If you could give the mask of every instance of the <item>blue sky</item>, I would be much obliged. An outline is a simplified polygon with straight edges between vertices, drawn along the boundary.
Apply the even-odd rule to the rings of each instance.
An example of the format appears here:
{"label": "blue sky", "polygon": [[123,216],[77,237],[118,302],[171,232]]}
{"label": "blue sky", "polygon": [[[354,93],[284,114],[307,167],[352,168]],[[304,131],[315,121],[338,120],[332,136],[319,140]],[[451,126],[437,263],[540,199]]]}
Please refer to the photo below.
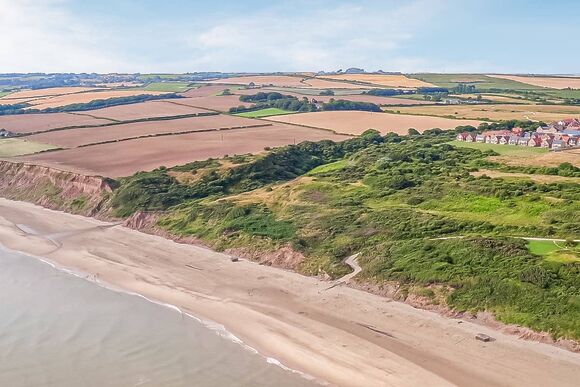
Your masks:
{"label": "blue sky", "polygon": [[580,1],[443,0],[369,1],[315,0],[247,0],[243,1],[127,0],[0,0],[0,72],[173,72],[218,71],[246,72],[335,70],[340,68],[361,67],[370,70],[420,72],[580,73],[580,44],[578,23],[574,21],[580,13]]}

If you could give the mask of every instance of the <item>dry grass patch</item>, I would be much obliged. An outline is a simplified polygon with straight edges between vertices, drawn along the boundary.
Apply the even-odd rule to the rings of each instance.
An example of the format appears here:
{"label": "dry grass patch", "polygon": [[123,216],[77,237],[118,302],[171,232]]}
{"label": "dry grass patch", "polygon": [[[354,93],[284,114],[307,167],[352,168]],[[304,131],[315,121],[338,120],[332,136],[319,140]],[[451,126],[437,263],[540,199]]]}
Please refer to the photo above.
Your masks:
{"label": "dry grass patch", "polygon": [[495,156],[490,157],[490,160],[508,165],[521,166],[529,166],[540,167],[544,166],[551,167],[557,167],[561,164],[567,162],[577,167],[580,167],[580,149],[573,149],[569,150],[556,152],[551,152],[540,154],[534,154],[522,155],[519,157],[513,157],[509,155]]}
{"label": "dry grass patch", "polygon": [[576,89],[580,89],[580,78],[576,77],[555,77],[533,76],[500,75],[491,75],[487,75],[495,78],[505,79],[541,87],[559,89],[564,89],[569,88]]}
{"label": "dry grass patch", "polygon": [[12,138],[8,138],[6,139],[0,139],[0,157],[11,157],[35,153],[52,149],[56,148],[50,145],[22,139]]}
{"label": "dry grass patch", "polygon": [[272,117],[267,120],[269,120],[313,127],[333,130],[339,133],[358,135],[369,129],[375,129],[384,134],[394,132],[402,135],[407,134],[409,128],[414,128],[421,132],[432,128],[451,129],[461,125],[469,125],[478,126],[481,121],[469,120],[461,120],[433,117],[404,115],[398,114],[380,113],[357,111],[325,111],[321,112],[304,113],[282,116]]}
{"label": "dry grass patch", "polygon": [[505,178],[528,179],[540,183],[554,183],[561,182],[580,183],[580,178],[569,177],[550,175],[529,174],[521,173],[502,172],[493,170],[482,169],[471,173],[472,176],[479,177],[485,175],[491,178]]}

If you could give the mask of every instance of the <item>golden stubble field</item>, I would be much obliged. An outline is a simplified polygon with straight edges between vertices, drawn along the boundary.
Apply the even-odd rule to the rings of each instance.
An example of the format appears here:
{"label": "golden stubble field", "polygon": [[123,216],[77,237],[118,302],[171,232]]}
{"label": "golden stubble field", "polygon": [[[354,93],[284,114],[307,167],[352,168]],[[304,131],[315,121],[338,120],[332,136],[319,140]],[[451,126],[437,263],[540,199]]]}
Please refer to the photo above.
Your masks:
{"label": "golden stubble field", "polygon": [[357,111],[324,111],[320,112],[304,113],[270,117],[269,116],[268,120],[312,127],[329,129],[344,134],[359,135],[369,129],[375,129],[384,134],[391,132],[406,135],[409,128],[414,128],[421,132],[425,130],[433,128],[450,129],[463,125],[470,125],[477,126],[482,122],[475,120],[462,120],[434,117],[408,115]]}
{"label": "golden stubble field", "polygon": [[370,83],[374,85],[392,88],[406,88],[429,87],[434,87],[434,85],[417,79],[408,78],[404,75],[392,74],[340,74],[336,75],[322,75],[317,78],[325,78],[343,81]]}
{"label": "golden stubble field", "polygon": [[550,122],[570,117],[575,117],[580,116],[580,106],[521,104],[490,104],[488,105],[483,104],[479,105],[450,105],[428,106],[419,106],[394,108],[388,110],[396,110],[406,114],[413,114],[444,117],[448,116],[465,119],[512,120],[510,119]]}
{"label": "golden stubble field", "polygon": [[580,77],[558,77],[536,76],[498,75],[489,74],[488,76],[497,78],[510,80],[518,82],[546,88],[563,89],[569,88],[576,89],[580,89]]}

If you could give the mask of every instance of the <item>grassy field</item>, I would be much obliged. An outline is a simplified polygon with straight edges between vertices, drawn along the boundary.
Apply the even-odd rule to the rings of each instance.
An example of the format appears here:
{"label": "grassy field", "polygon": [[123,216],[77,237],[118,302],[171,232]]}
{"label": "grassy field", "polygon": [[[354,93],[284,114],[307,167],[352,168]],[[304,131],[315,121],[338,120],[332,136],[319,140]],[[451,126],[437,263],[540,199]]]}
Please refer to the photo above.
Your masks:
{"label": "grassy field", "polygon": [[568,247],[565,242],[541,241],[537,241],[533,240],[528,242],[528,248],[531,253],[541,256],[543,256],[546,261],[550,262],[566,264],[580,262],[580,252],[578,243]]}
{"label": "grassy field", "polygon": [[12,92],[8,92],[0,91],[0,98],[5,96],[11,93]]}
{"label": "grassy field", "polygon": [[260,118],[280,115],[293,114],[298,112],[291,111],[275,108],[266,108],[264,109],[252,111],[235,114],[237,116],[249,118]]}
{"label": "grassy field", "polygon": [[35,153],[52,149],[57,148],[51,145],[14,138],[9,138],[7,139],[0,139],[0,157],[10,157],[29,154]]}
{"label": "grassy field", "polygon": [[549,153],[549,150],[544,148],[534,147],[515,146],[494,144],[468,142],[458,141],[456,140],[451,142],[452,145],[466,148],[477,149],[482,151],[491,150],[501,155],[529,155]]}
{"label": "grassy field", "polygon": [[436,116],[437,117],[449,117],[467,119],[473,119],[497,121],[502,120],[523,120],[542,121],[547,123],[566,118],[580,116],[580,106],[556,105],[520,104],[481,104],[477,105],[424,105],[408,106],[392,108],[385,108],[384,111],[391,111],[396,110],[403,114]]}
{"label": "grassy field", "polygon": [[536,90],[543,89],[539,87],[506,79],[495,78],[480,74],[435,74],[419,73],[417,74],[408,74],[409,77],[419,79],[437,86],[449,88],[453,88],[461,84],[471,84],[475,85],[477,89],[482,90],[492,89],[515,90]]}
{"label": "grassy field", "polygon": [[148,91],[169,92],[183,92],[188,90],[192,88],[188,82],[153,82],[144,87],[143,89]]}

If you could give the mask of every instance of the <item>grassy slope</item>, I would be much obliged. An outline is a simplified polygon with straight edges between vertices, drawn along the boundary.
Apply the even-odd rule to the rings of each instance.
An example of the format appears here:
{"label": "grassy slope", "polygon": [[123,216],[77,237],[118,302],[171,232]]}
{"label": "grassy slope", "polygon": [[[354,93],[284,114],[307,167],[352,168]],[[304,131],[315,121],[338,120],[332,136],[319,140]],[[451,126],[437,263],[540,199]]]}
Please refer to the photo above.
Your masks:
{"label": "grassy slope", "polygon": [[548,149],[536,147],[530,147],[516,146],[493,144],[465,142],[455,140],[450,143],[455,146],[468,148],[477,149],[482,151],[491,150],[501,155],[515,155],[513,156],[523,155],[540,154],[547,153],[550,151]]}
{"label": "grassy slope", "polygon": [[36,142],[28,141],[21,139],[11,138],[6,139],[0,139],[0,157],[10,157],[29,154],[36,153],[41,151],[45,151],[50,149],[54,149],[57,147],[50,145]]}
{"label": "grassy slope", "polygon": [[260,118],[272,116],[291,114],[297,113],[298,112],[289,111],[281,109],[275,108],[267,108],[263,109],[235,114],[235,115],[242,117],[251,118]]}
{"label": "grassy slope", "polygon": [[[412,292],[462,311],[489,310],[504,322],[521,324],[559,336],[580,338],[580,264],[573,260],[548,260],[528,249],[525,241],[506,237],[510,235],[580,237],[577,215],[580,211],[580,186],[576,184],[545,184],[497,179],[475,178],[468,173],[489,154],[478,150],[435,144],[448,142],[453,136],[418,136],[410,140],[392,136],[386,138],[387,143],[351,149],[343,156],[335,156],[322,165],[312,164],[298,173],[299,177],[274,175],[313,158],[306,153],[290,158],[277,158],[261,165],[268,174],[268,180],[256,169],[244,173],[244,180],[232,180],[233,172],[224,172],[222,167],[198,164],[181,170],[197,176],[196,183],[182,189],[171,184],[162,200],[152,200],[156,210],[167,199],[166,212],[159,225],[176,234],[194,235],[216,248],[245,247],[268,252],[288,244],[308,257],[297,269],[306,274],[317,274],[323,271],[336,278],[350,271],[342,262],[345,256],[361,251],[362,278],[379,283],[398,282],[402,298]],[[164,191],[163,170],[158,175],[146,174],[138,178],[157,192]],[[464,239],[436,240],[439,236],[469,235]],[[196,196],[192,199],[174,200],[181,192]],[[229,178],[216,181],[214,175],[222,173]],[[135,194],[128,194],[125,198],[135,204]],[[329,153],[329,149],[322,148],[316,157]],[[260,158],[241,161],[249,166]],[[259,177],[265,184],[254,184]]]}

